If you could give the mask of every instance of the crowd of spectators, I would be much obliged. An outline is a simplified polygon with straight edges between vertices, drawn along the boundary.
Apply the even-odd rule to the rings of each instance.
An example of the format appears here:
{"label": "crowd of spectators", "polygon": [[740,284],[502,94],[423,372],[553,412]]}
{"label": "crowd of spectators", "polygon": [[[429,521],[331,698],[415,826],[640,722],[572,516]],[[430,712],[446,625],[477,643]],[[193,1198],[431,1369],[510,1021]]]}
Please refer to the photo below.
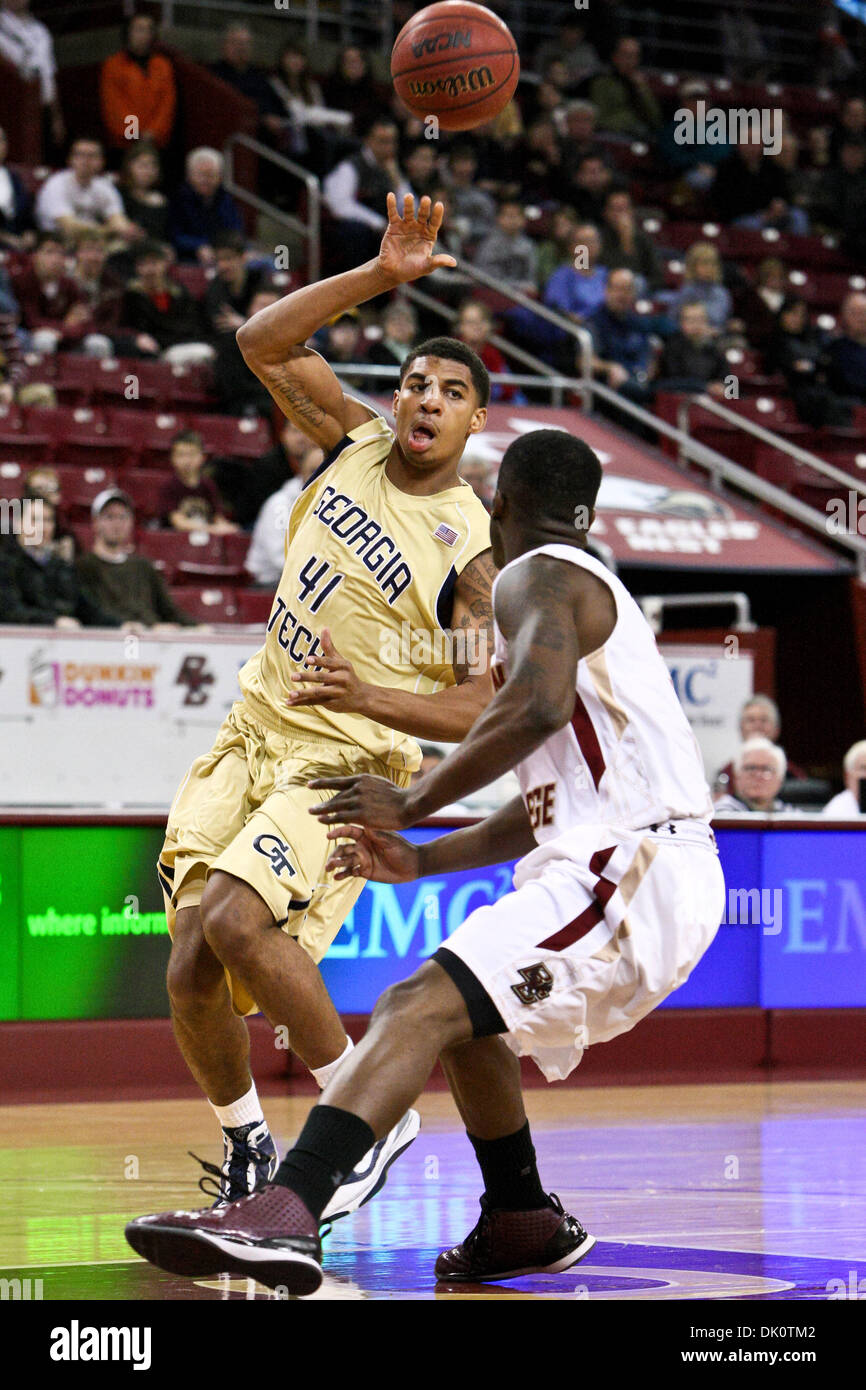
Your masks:
{"label": "crowd of spectators", "polygon": [[[823,76],[840,94],[836,118],[796,129],[788,113],[775,154],[748,137],[715,144],[678,142],[673,113],[647,68],[641,34],[652,45],[652,24],[628,33],[615,4],[601,2],[590,12],[570,12],[533,54],[523,55],[524,81],[504,113],[480,128],[434,140],[379,79],[363,46],[346,43],[327,72],[295,33],[270,54],[242,21],[226,27],[212,72],[256,106],[259,139],[315,172],[322,181],[324,273],[339,271],[375,255],[384,227],[386,193],[428,195],[445,203],[442,249],[589,330],[597,379],[648,408],[660,392],[725,392],[729,349],[750,350],[784,385],[799,418],[810,425],[846,424],[854,404],[866,403],[866,292],[841,293],[828,328],[792,281],[784,260],[767,255],[753,271],[725,256],[706,234],[684,248],[665,244],[663,220],[668,215],[794,237],[828,233],[852,260],[866,262],[866,101],[852,56],[829,39]],[[213,147],[188,148],[176,162],[180,99],[175,68],[150,14],[128,15],[120,48],[102,63],[97,100],[102,126],[66,143],[51,36],[22,0],[0,0],[0,54],[39,79],[51,173],[36,187],[8,164],[6,135],[0,140],[0,402],[51,401],[51,387],[17,383],[22,358],[66,354],[208,365],[221,412],[271,419],[271,401],[241,360],[234,334],[247,317],[286,291],[272,246],[259,245],[226,183],[223,156]],[[38,613],[49,590],[61,597],[57,622],[187,622],[148,559],[135,553],[135,505],[122,490],[108,490],[94,516],[91,554],[60,558],[64,539],[47,497],[45,534],[3,546],[0,612]],[[164,527],[226,536],[239,527],[254,533],[247,570],[264,586],[277,576],[282,522],[318,454],[288,426],[264,460],[208,459],[194,430],[177,435],[157,512]],[[479,353],[491,372],[507,379],[510,355],[492,341],[499,334],[573,375],[574,339],[525,307],[493,308],[459,267],[436,272],[423,286],[451,312],[451,330]],[[347,385],[385,393],[413,340],[442,328],[442,319],[398,295],[341,316],[315,336],[317,350],[334,363],[391,369],[391,377],[348,376]],[[769,718],[763,728],[749,726],[719,789],[748,809],[774,809],[785,777],[796,776]],[[772,59],[760,30],[746,23],[718,27],[724,68],[735,79],[773,77]],[[262,162],[259,193],[290,212],[298,212],[297,193]],[[489,505],[492,476],[483,458],[466,457],[462,474]],[[678,114],[712,98],[707,80],[695,78],[678,89]],[[492,400],[525,404],[524,391],[504,380],[494,384]],[[395,23],[414,8],[396,3]]]}

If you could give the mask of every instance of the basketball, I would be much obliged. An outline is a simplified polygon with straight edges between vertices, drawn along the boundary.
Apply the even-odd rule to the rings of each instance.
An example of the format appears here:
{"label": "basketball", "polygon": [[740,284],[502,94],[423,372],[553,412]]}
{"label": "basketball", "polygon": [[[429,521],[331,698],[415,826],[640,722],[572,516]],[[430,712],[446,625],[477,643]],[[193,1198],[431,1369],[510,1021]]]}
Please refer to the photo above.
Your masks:
{"label": "basketball", "polygon": [[441,129],[451,132],[471,129],[492,119],[504,108],[516,90],[520,72],[520,61],[515,41],[507,25],[488,8],[461,0],[442,0],[414,14],[399,33],[392,50],[391,73],[396,92],[411,112],[418,117],[436,116]]}

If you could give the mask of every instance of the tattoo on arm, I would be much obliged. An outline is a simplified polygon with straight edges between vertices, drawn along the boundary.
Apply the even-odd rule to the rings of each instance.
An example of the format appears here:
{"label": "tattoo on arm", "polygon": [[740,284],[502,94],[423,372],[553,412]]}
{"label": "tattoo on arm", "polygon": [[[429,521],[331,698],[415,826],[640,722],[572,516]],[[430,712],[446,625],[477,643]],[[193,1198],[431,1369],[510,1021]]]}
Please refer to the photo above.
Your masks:
{"label": "tattoo on arm", "polygon": [[486,656],[485,647],[492,653],[493,637],[493,611],[491,587],[497,571],[493,563],[490,551],[485,551],[473,559],[462,572],[458,581],[456,596],[462,611],[453,631],[463,633],[463,639],[455,644],[455,659],[453,665],[456,682],[461,685],[471,674],[479,674],[470,668],[468,634],[472,628],[478,631],[478,651]]}
{"label": "tattoo on arm", "polygon": [[288,364],[280,364],[268,368],[265,379],[268,389],[289,417],[298,422],[303,421],[318,428],[327,418],[325,410],[311,399],[302,382],[292,371]]}

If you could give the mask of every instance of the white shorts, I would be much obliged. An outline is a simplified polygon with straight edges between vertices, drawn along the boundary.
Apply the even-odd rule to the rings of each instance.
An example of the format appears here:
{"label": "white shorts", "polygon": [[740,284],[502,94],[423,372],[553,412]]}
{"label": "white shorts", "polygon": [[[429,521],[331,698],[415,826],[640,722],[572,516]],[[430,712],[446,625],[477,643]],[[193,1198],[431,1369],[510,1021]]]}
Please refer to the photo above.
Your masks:
{"label": "white shorts", "polygon": [[548,1081],[564,1079],[578,1064],[586,1047],[628,1031],[685,981],[713,940],[724,912],[725,886],[714,838],[705,822],[679,820],[651,830],[632,832],[601,826],[573,830],[537,848],[515,865],[514,890],[494,904],[476,909],[434,955],[464,994],[477,1037],[500,1031],[517,1055],[531,1055]]}

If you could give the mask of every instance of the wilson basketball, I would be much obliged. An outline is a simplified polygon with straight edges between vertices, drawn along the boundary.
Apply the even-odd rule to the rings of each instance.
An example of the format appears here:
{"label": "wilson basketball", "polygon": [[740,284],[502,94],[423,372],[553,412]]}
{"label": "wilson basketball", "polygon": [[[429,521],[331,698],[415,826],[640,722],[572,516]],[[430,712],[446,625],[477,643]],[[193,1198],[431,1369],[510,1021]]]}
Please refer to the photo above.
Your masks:
{"label": "wilson basketball", "polygon": [[488,8],[461,0],[442,0],[414,14],[400,32],[392,50],[391,73],[396,92],[408,108],[418,117],[436,116],[441,129],[449,131],[468,130],[497,116],[515,92],[520,72],[520,62],[515,41],[506,24]]}

